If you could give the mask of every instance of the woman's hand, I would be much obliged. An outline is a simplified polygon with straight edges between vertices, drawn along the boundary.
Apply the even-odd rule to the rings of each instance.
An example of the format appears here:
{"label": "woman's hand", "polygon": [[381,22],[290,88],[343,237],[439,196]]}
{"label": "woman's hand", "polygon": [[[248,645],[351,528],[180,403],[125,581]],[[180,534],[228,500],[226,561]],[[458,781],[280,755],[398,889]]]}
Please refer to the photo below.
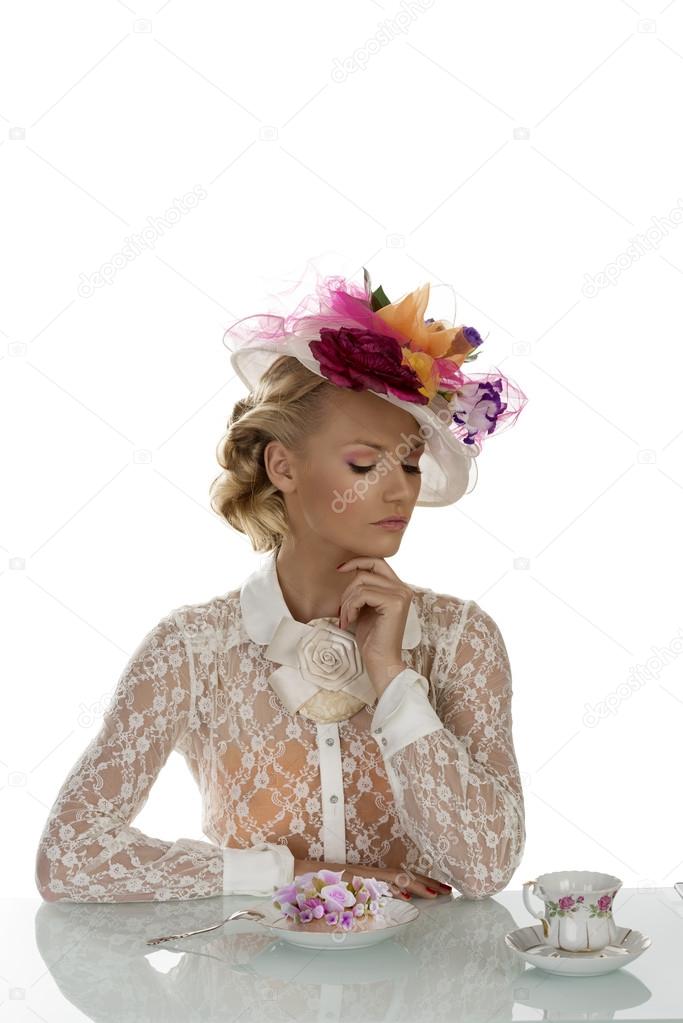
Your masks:
{"label": "woman's hand", "polygon": [[414,894],[430,899],[439,894],[450,894],[452,890],[451,886],[438,881],[426,875],[418,874],[398,868],[382,868],[353,864],[335,863],[307,860],[294,860],[294,876],[325,869],[337,872],[343,870],[342,882],[351,881],[354,876],[371,877],[385,881],[390,885],[392,897],[408,899]]}
{"label": "woman's hand", "polygon": [[399,579],[383,558],[359,556],[350,559],[337,568],[339,572],[357,570],[342,597],[339,628],[346,629],[350,623],[356,621],[355,638],[367,672],[380,694],[388,683],[406,665],[402,660],[402,644],[408,614],[413,594],[411,589]]}

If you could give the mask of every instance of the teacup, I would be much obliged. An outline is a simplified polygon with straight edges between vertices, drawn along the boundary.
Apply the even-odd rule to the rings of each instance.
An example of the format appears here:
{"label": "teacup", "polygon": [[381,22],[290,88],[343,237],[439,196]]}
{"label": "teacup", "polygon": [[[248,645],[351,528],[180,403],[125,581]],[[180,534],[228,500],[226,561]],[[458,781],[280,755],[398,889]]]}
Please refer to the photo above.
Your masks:
{"label": "teacup", "polygon": [[[596,952],[617,939],[617,930],[612,913],[613,901],[622,884],[620,879],[612,875],[590,871],[558,871],[540,875],[535,879],[524,883],[522,890],[524,904],[530,913],[542,921],[544,943],[570,952]],[[530,890],[544,902],[544,911],[536,911],[530,903]]]}

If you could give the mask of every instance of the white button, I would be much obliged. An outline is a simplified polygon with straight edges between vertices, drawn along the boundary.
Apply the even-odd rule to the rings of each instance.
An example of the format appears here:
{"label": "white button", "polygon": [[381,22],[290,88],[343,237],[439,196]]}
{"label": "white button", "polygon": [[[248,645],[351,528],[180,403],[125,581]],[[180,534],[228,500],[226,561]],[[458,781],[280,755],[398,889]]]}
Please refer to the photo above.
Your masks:
{"label": "white button", "polygon": [[384,737],[382,737],[381,742],[383,745],[387,745],[387,739]]}
{"label": "white button", "polygon": [[331,746],[332,745],[334,744],[334,739],[331,737],[330,737],[326,739],[326,743]]}
{"label": "white button", "polygon": [[336,795],[332,795],[331,797],[330,795],[330,802],[334,803],[338,802],[338,798],[340,798]]}

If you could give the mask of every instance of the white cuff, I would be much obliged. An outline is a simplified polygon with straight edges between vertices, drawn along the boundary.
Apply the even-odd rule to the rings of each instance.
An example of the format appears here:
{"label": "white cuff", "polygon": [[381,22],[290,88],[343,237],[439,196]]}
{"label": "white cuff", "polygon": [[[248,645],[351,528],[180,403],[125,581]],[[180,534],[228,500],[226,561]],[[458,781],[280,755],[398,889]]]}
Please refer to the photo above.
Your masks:
{"label": "white cuff", "polygon": [[445,727],[428,700],[428,680],[412,668],[406,668],[395,676],[382,693],[376,705],[370,727],[385,758],[389,757],[400,749],[422,737]]}
{"label": "white cuff", "polygon": [[258,896],[268,896],[281,887],[293,881],[295,856],[285,844],[260,842],[246,849],[228,847],[223,849],[223,894],[248,894]]}

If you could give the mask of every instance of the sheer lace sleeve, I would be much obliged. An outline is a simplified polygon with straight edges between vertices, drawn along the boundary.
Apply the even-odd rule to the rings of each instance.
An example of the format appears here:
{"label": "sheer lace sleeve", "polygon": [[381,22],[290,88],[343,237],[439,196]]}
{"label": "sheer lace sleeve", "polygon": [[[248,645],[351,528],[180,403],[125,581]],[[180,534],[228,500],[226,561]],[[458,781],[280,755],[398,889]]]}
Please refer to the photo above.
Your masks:
{"label": "sheer lace sleeve", "polygon": [[454,886],[466,898],[481,898],[503,890],[520,862],[526,838],[523,792],[513,744],[511,703],[512,687],[509,659],[502,636],[494,620],[474,601],[468,601],[450,636],[455,649],[436,659],[434,670],[435,709],[429,704],[427,679],[408,668],[393,680],[398,688],[383,693],[373,723],[384,737],[385,764],[403,826],[421,852],[421,870]]}
{"label": "sheer lace sleeve", "polygon": [[185,838],[169,841],[151,837],[130,825],[145,803],[157,775],[188,728],[194,716],[193,665],[182,630],[172,611],[146,635],[124,669],[98,735],[92,740],[63,783],[49,815],[38,845],[35,879],[39,892],[46,901],[96,902],[135,902],[201,898],[241,891],[266,895],[287,878],[293,857],[288,849],[261,843],[252,849],[223,849],[213,843]]}

